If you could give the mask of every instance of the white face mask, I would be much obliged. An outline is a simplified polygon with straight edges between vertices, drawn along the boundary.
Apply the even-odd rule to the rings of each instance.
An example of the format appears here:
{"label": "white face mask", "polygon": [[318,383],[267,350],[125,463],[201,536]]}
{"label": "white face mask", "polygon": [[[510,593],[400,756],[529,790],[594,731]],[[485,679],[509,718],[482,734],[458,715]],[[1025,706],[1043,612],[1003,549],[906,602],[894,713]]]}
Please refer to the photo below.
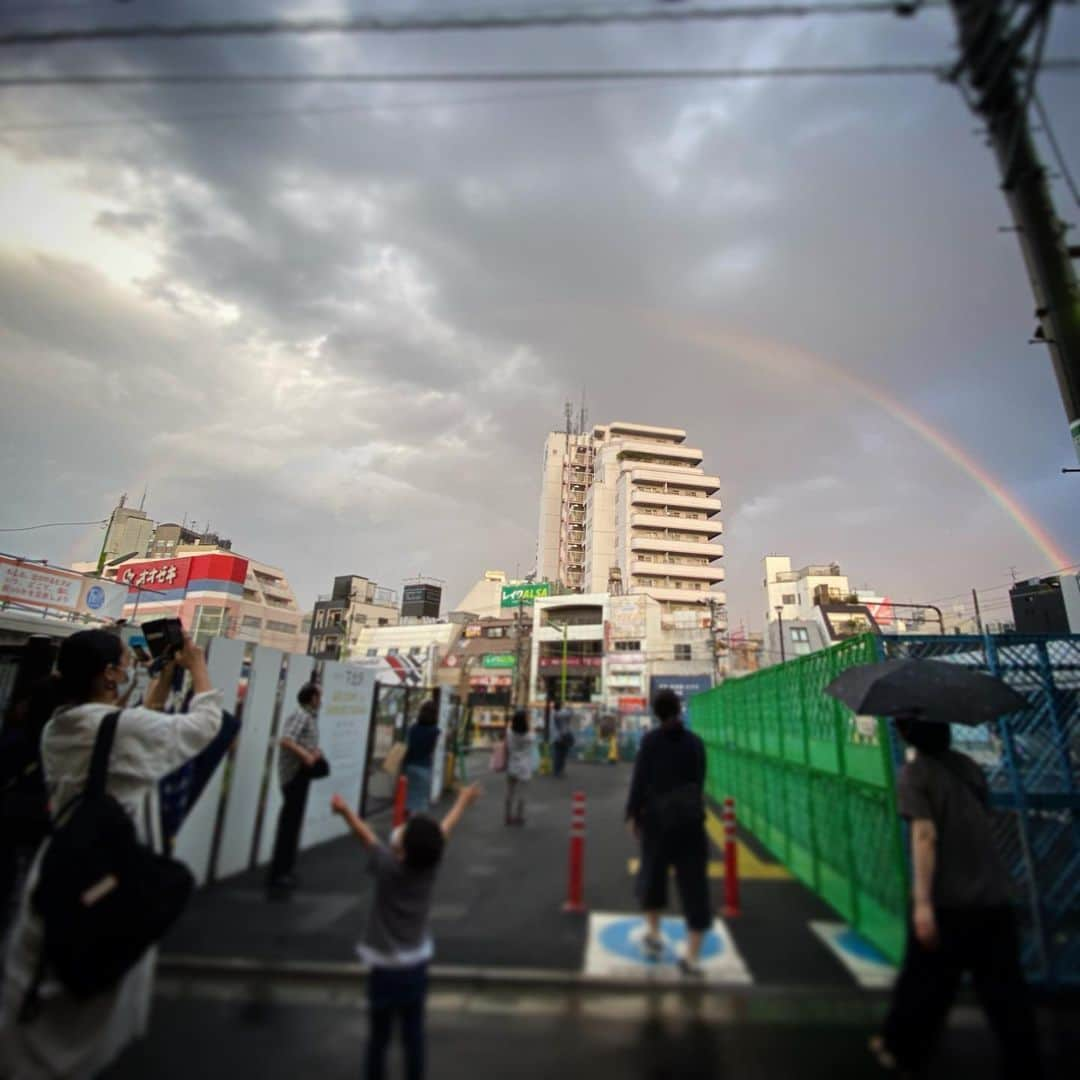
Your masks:
{"label": "white face mask", "polygon": [[121,669],[122,678],[116,682],[116,693],[119,701],[125,700],[133,688],[135,675],[133,668]]}

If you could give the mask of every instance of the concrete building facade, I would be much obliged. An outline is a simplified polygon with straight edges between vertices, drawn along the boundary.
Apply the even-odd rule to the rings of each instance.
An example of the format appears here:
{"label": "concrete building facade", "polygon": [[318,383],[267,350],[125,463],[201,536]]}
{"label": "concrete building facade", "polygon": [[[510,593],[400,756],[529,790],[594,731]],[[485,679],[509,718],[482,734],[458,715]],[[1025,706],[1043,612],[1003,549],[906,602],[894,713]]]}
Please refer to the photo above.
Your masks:
{"label": "concrete building facade", "polygon": [[588,433],[554,432],[547,436],[540,505],[537,575],[578,593],[646,594],[659,602],[666,613],[722,608],[726,597],[718,587],[724,579],[720,521],[719,478],[703,472],[701,451],[685,445],[686,432],[681,429],[619,421],[595,426]]}
{"label": "concrete building facade", "polygon": [[133,622],[144,622],[154,618],[178,617],[200,645],[217,636],[239,639],[295,653],[305,653],[307,644],[304,620],[289,582],[280,569],[229,551],[192,545],[181,547],[171,559],[133,559],[107,569],[104,576],[128,585],[129,593],[123,616]]}
{"label": "concrete building facade", "polygon": [[400,618],[397,595],[393,589],[381,587],[371,580],[359,575],[344,575],[335,577],[331,594],[320,596],[313,609],[307,652],[320,659],[337,660],[348,654],[350,640],[355,629],[368,626],[381,627],[398,625]]}

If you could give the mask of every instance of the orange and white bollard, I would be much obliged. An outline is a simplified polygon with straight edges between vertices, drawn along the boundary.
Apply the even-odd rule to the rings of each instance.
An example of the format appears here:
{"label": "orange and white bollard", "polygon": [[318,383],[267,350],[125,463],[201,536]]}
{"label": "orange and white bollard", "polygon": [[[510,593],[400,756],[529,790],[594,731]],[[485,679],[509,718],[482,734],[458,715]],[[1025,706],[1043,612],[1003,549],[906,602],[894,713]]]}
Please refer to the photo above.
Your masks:
{"label": "orange and white bollard", "polygon": [[406,806],[408,781],[405,775],[400,775],[397,782],[394,799],[392,824],[395,829],[407,821],[407,811]]}
{"label": "orange and white bollard", "polygon": [[567,899],[562,908],[564,912],[579,913],[587,910],[584,900],[584,859],[586,798],[584,792],[578,791],[573,794],[569,852],[568,883]]}
{"label": "orange and white bollard", "polygon": [[725,877],[725,900],[723,913],[726,918],[739,916],[740,910],[737,858],[736,817],[734,798],[729,797],[724,800],[722,813],[725,836],[724,861]]}

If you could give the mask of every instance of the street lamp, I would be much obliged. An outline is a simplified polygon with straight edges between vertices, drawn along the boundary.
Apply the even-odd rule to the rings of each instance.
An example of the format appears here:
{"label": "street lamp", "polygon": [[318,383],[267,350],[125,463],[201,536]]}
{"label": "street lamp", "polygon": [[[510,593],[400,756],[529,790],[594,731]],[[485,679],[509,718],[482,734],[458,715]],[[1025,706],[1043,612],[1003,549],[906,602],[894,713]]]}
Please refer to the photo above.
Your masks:
{"label": "street lamp", "polygon": [[[565,706],[566,700],[567,672],[568,650],[568,621],[561,622],[562,640],[561,673],[560,686],[560,702]],[[560,624],[549,617],[548,622],[549,626],[553,625],[559,630]]]}
{"label": "street lamp", "polygon": [[783,606],[778,604],[775,608],[778,616],[779,630],[779,636],[781,659],[781,663],[786,663],[786,655],[783,632]]}

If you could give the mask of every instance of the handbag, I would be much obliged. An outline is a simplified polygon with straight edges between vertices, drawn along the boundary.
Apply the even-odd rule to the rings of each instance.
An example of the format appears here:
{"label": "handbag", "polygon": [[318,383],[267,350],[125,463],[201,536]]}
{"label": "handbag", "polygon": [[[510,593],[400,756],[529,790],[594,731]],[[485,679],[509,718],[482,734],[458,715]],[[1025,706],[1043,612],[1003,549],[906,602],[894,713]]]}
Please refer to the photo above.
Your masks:
{"label": "handbag", "polygon": [[331,770],[328,762],[325,757],[320,756],[313,764],[305,767],[305,772],[309,779],[314,780],[320,780],[329,777]]}
{"label": "handbag", "polygon": [[404,742],[396,742],[391,747],[384,757],[381,767],[381,769],[393,778],[397,777],[401,770],[404,758],[406,754],[406,746]]}
{"label": "handbag", "polygon": [[500,740],[492,747],[490,762],[490,769],[494,772],[502,772],[506,771],[508,760],[508,755],[507,746],[505,740]]}

